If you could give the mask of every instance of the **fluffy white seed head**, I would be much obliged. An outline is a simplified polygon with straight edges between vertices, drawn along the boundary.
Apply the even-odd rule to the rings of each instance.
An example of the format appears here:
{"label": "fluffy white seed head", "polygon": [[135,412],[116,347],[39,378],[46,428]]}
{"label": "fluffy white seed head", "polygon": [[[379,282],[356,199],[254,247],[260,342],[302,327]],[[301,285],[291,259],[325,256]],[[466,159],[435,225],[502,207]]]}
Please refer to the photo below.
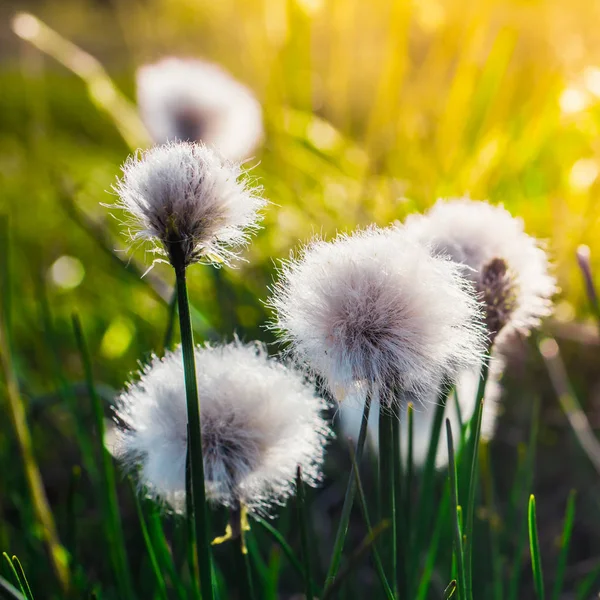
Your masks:
{"label": "fluffy white seed head", "polygon": [[[266,349],[258,343],[245,345],[237,341],[227,345],[197,347],[196,356],[206,488],[209,501],[231,507],[246,505],[251,511],[265,513],[274,505],[283,503],[293,492],[297,466],[301,465],[304,480],[313,486],[320,480],[326,442],[331,432],[322,416],[325,405],[301,373],[267,356]],[[185,505],[185,472],[187,440],[187,413],[182,356],[179,349],[160,359],[155,357],[136,382],[132,383],[118,398],[116,412],[117,422],[121,424],[113,444],[113,452],[130,469],[139,471],[139,481],[150,493],[166,501],[180,512]]]}
{"label": "fluffy white seed head", "polygon": [[507,332],[512,328],[524,333],[537,326],[542,318],[550,314],[552,309],[551,297],[557,291],[555,279],[549,272],[548,258],[539,241],[525,233],[522,220],[514,217],[503,207],[464,198],[438,201],[425,215],[410,215],[405,221],[404,230],[418,239],[429,243],[435,251],[446,254],[462,266],[464,275],[470,279],[486,300],[495,300],[496,304],[486,302],[494,314],[488,316],[488,325],[499,327],[508,322]]}
{"label": "fluffy white seed head", "polygon": [[160,144],[175,140],[203,142],[215,148],[223,156],[231,160],[242,161],[251,157],[263,136],[262,109],[252,92],[218,66],[204,61],[192,59],[180,59],[172,57],[141,67],[137,72],[137,99],[142,118],[155,142]]}
{"label": "fluffy white seed head", "polygon": [[[460,422],[466,423],[474,413],[480,374],[478,367],[461,372],[457,381],[457,395],[452,394],[447,400],[443,420],[450,419],[456,450],[459,438]],[[431,438],[437,398],[432,395],[424,403],[415,405],[413,413],[413,464],[420,469],[425,464]],[[504,368],[503,362],[498,356],[492,359],[485,391],[481,436],[485,441],[494,437],[502,390],[500,381]],[[344,436],[357,439],[360,428],[364,406],[364,395],[341,404],[335,418],[338,422]],[[374,452],[378,452],[378,428],[379,400],[375,398],[371,406],[368,425],[368,445]],[[404,461],[408,454],[408,429],[407,404],[400,404],[401,452]],[[436,467],[440,469],[446,467],[448,462],[447,441],[444,425],[440,435],[436,457]]]}
{"label": "fluffy white seed head", "polygon": [[479,363],[483,337],[478,304],[470,292],[468,282],[461,277],[458,265],[444,258],[432,256],[427,248],[409,239],[398,229],[381,229],[373,227],[350,235],[340,235],[330,243],[315,239],[297,256],[284,264],[270,302],[276,313],[275,325],[297,358],[324,379],[330,390],[338,399],[358,383],[380,387],[386,402],[392,398],[386,393],[398,386],[419,398],[438,388],[442,376],[451,381],[462,368]]}
{"label": "fluffy white seed head", "polygon": [[130,214],[129,222],[132,241],[149,240],[155,243],[156,251],[166,255],[173,264],[182,258],[186,265],[202,261],[230,264],[238,249],[247,243],[249,232],[256,229],[260,211],[266,203],[260,194],[260,188],[253,188],[237,164],[226,161],[205,145],[186,142],[168,143],[131,156],[122,167],[123,176],[115,188],[120,201],[115,205]]}

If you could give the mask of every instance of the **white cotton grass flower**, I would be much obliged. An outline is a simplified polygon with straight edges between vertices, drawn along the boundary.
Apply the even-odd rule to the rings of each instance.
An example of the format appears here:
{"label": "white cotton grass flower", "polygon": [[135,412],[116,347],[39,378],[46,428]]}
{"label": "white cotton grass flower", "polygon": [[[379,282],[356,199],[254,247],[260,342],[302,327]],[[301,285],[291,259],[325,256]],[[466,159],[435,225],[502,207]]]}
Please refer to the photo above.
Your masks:
{"label": "white cotton grass flower", "polygon": [[[226,345],[197,347],[195,353],[201,414],[204,465],[207,499],[211,502],[234,508],[244,506],[251,511],[264,514],[274,505],[283,503],[294,491],[297,466],[301,466],[304,481],[314,486],[320,479],[325,446],[331,432],[322,416],[326,403],[315,394],[314,388],[299,371],[268,357],[265,347],[259,343],[245,344],[237,341]],[[185,477],[187,438],[187,411],[181,352],[178,348],[161,359],[156,357],[117,399],[115,414],[119,430],[113,442],[113,452],[131,471],[138,471],[139,482],[149,494],[167,502],[178,512],[185,508]]]}
{"label": "white cotton grass flower", "polygon": [[450,383],[461,369],[478,364],[481,359],[484,335],[480,321],[478,303],[471,294],[468,282],[461,277],[458,265],[444,258],[432,256],[427,248],[409,239],[396,229],[372,227],[350,235],[340,234],[331,243],[316,239],[307,245],[298,256],[284,263],[270,302],[276,313],[274,326],[289,344],[292,354],[323,379],[338,401],[357,384],[380,389],[386,403],[391,401],[399,388],[420,398],[438,390],[442,376]]}
{"label": "white cotton grass flower", "polygon": [[138,104],[142,118],[154,141],[160,144],[175,140],[203,142],[215,148],[223,156],[231,160],[240,161],[250,158],[263,137],[263,122],[261,105],[250,90],[218,66],[202,60],[171,57],[139,68],[136,75]]}
{"label": "white cotton grass flower", "polygon": [[125,210],[130,216],[129,221],[132,242],[148,240],[154,243],[154,251],[167,256],[173,265],[183,262],[186,267],[195,262],[212,262],[218,265],[231,263],[238,249],[247,243],[249,233],[256,229],[260,212],[267,202],[262,198],[260,188],[253,187],[238,164],[226,161],[205,145],[187,142],[174,142],[131,155],[122,167],[123,177],[114,188],[119,197],[119,202],[113,206]]}
{"label": "white cotton grass flower", "polygon": [[[474,413],[479,382],[480,369],[469,369],[460,373],[456,386],[458,394],[451,393],[444,409],[444,421],[449,418],[456,444],[459,438],[460,422],[467,423]],[[413,416],[413,463],[416,468],[422,468],[426,461],[431,438],[437,398],[432,395],[421,404],[414,405]],[[496,357],[492,359],[484,396],[484,408],[482,417],[481,440],[491,440],[495,433],[502,392],[500,381],[504,368],[503,360]],[[364,396],[341,404],[334,419],[338,423],[344,437],[358,438],[363,413]],[[368,425],[367,442],[372,451],[378,452],[379,402],[376,397],[372,402]],[[400,406],[400,434],[402,459],[406,462],[408,453],[408,427],[407,404],[403,402]],[[448,465],[447,443],[444,425],[442,426],[436,456],[436,468],[441,469]]]}
{"label": "white cotton grass flower", "polygon": [[487,318],[490,333],[495,334],[505,325],[524,334],[537,326],[542,318],[548,316],[552,310],[551,298],[557,291],[555,278],[551,274],[547,255],[539,241],[525,233],[522,219],[513,217],[504,207],[465,198],[439,200],[425,215],[408,215],[403,227],[405,232],[430,245],[436,251],[447,255],[463,266],[463,274],[472,281],[488,307]]}

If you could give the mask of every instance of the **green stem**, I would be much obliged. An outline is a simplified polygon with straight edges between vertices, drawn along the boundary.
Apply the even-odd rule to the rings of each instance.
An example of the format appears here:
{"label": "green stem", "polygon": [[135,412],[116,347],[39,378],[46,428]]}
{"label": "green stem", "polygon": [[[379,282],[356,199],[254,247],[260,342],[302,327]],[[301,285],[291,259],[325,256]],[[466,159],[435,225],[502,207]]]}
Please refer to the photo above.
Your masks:
{"label": "green stem", "polygon": [[171,253],[175,269],[177,294],[186,394],[191,472],[191,483],[194,512],[193,516],[196,542],[196,554],[200,577],[200,587],[203,600],[212,600],[213,594],[211,563],[211,554],[208,529],[208,518],[205,492],[200,407],[197,386],[193,333],[191,321],[186,279],[186,267],[182,256],[176,256],[181,253],[178,244],[174,244]]}
{"label": "green stem", "polygon": [[404,488],[404,501],[402,507],[405,519],[403,542],[404,550],[400,560],[404,563],[405,583],[406,587],[405,594],[407,598],[411,597],[413,587],[416,582],[416,573],[411,571],[408,559],[408,551],[412,534],[412,508],[413,510],[412,496],[414,465],[413,451],[414,443],[414,405],[410,401],[407,406],[407,440],[406,478]]}
{"label": "green stem", "polygon": [[489,349],[484,360],[476,398],[476,406],[470,424],[472,443],[470,439],[470,450],[471,466],[467,497],[467,518],[465,526],[465,564],[467,588],[467,598],[472,600],[473,596],[472,567],[473,528],[475,501],[479,470],[478,468],[479,450],[479,445],[481,434],[481,427],[484,404],[484,400],[485,390],[489,372]]}
{"label": "green stem", "polygon": [[251,570],[248,558],[248,552],[245,543],[245,537],[244,524],[242,518],[242,508],[240,507],[231,510],[230,519],[230,525],[233,531],[237,530],[237,534],[233,540],[234,562],[237,573],[237,578],[239,594],[239,598],[245,600],[254,600],[255,596],[253,587]]}
{"label": "green stem", "polygon": [[[200,590],[197,583],[198,578],[198,565],[196,557],[196,546],[194,532],[194,507],[191,474],[190,445],[188,444],[186,455],[185,476],[186,494],[185,498],[186,502],[185,535],[185,544],[187,552],[188,567],[190,572],[191,588],[190,592],[194,600],[200,600]],[[188,424],[187,431],[187,439],[190,439],[189,428]]]}
{"label": "green stem", "polygon": [[428,451],[422,473],[422,481],[416,511],[416,524],[412,531],[412,536],[410,542],[413,553],[410,568],[411,573],[417,573],[421,554],[421,550],[425,541],[429,537],[427,532],[432,516],[433,499],[434,495],[433,490],[435,470],[435,464],[447,398],[451,391],[443,384],[437,400],[430,437]]}
{"label": "green stem", "polygon": [[467,600],[466,576],[465,571],[462,535],[460,522],[458,498],[458,488],[454,449],[451,425],[449,420],[446,418],[446,425],[448,449],[451,498],[451,506],[453,510],[452,520],[453,524],[455,554],[457,566],[458,596],[460,600]]}
{"label": "green stem", "polygon": [[[399,414],[392,414],[392,453],[394,484],[394,492],[392,516],[393,516],[394,556],[393,584],[396,595],[401,594],[408,596],[406,587],[408,579],[405,575],[406,557],[406,548],[404,542],[408,529],[404,527],[404,517],[402,513],[403,482],[402,462],[400,432],[400,418]],[[399,396],[398,401],[404,401]]]}
{"label": "green stem", "polygon": [[311,600],[315,597],[312,583],[311,560],[310,561],[311,554],[309,549],[309,545],[307,521],[304,483],[302,479],[302,471],[300,465],[297,468],[296,480],[297,496],[298,521],[300,528],[302,555],[305,575],[306,597]]}
{"label": "green stem", "polygon": [[[334,582],[340,566],[344,544],[348,528],[349,520],[356,490],[355,478],[351,475],[347,485],[342,511],[334,545],[334,549],[325,584],[325,592]],[[362,457],[368,429],[368,423],[371,403],[372,391],[373,390],[369,389],[366,396],[361,425],[355,453],[355,458],[358,465]]]}
{"label": "green stem", "polygon": [[379,413],[379,474],[380,496],[380,521],[388,521],[391,525],[391,530],[382,534],[380,542],[381,553],[384,558],[384,566],[386,574],[394,590],[397,590],[395,570],[397,560],[395,510],[395,490],[394,455],[397,451],[393,444],[393,424],[394,416],[390,408],[381,403]]}
{"label": "green stem", "polygon": [[[350,446],[350,452],[352,463],[353,471],[356,483],[359,503],[367,529],[368,535],[374,538],[374,536],[368,511],[367,504],[358,468],[353,450]],[[394,595],[387,581],[383,567],[376,545],[373,545],[373,558],[378,575],[387,599],[394,600]]]}

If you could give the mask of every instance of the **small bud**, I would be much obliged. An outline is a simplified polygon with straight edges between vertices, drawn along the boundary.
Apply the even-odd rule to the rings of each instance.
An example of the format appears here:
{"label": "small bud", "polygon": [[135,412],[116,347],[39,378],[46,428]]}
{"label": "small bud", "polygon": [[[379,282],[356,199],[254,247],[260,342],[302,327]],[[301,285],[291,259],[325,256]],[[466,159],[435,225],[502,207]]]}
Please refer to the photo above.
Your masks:
{"label": "small bud", "polygon": [[583,275],[587,294],[590,302],[594,311],[600,314],[600,305],[596,288],[594,283],[591,265],[591,255],[590,248],[586,245],[580,245],[577,250],[577,258],[578,264]]}
{"label": "small bud", "polygon": [[[439,201],[425,215],[409,215],[402,228],[421,242],[429,245],[433,253],[448,256],[461,266],[464,276],[471,280],[476,289],[484,292],[492,303],[493,311],[488,316],[491,335],[497,335],[500,329],[516,330],[525,335],[540,324],[541,319],[552,313],[552,297],[558,290],[543,244],[525,232],[522,219],[514,217],[501,205],[494,205],[481,201],[474,201],[467,198],[457,198]],[[504,267],[495,260],[503,261]]]}
{"label": "small bud", "polygon": [[485,306],[485,317],[486,325],[492,341],[502,329],[509,322],[517,302],[518,289],[513,275],[509,270],[505,261],[500,258],[494,258],[482,267],[477,287],[482,296],[482,300]]}

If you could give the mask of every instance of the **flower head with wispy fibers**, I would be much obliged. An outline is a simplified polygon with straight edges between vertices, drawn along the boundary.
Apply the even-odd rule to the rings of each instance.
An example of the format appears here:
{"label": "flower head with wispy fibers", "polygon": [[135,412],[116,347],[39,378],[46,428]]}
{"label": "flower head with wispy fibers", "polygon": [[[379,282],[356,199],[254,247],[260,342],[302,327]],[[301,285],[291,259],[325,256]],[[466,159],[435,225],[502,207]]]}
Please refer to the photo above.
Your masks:
{"label": "flower head with wispy fibers", "polygon": [[225,160],[205,145],[187,142],[173,142],[130,156],[122,167],[123,176],[115,188],[120,200],[116,205],[131,215],[130,226],[132,241],[147,240],[155,243],[154,250],[168,257],[173,266],[187,266],[196,262],[231,263],[238,249],[247,243],[249,232],[256,229],[260,211],[266,203],[262,197],[260,188],[254,187],[239,165]]}
{"label": "flower head with wispy fibers", "polygon": [[555,279],[550,273],[548,257],[539,241],[525,233],[523,221],[512,216],[505,208],[466,198],[440,200],[424,215],[410,215],[406,220],[403,228],[405,232],[430,245],[435,251],[449,256],[462,267],[464,275],[473,283],[486,309],[486,322],[492,338],[508,325],[507,331],[513,329],[525,334],[538,325],[541,319],[551,313],[552,305],[551,298],[557,290]]}
{"label": "flower head with wispy fibers", "polygon": [[173,140],[202,142],[215,148],[220,154],[229,159],[242,161],[250,157],[262,139],[263,135],[262,108],[252,92],[218,66],[201,60],[176,58],[172,57],[139,68],[137,72],[137,100],[143,120],[156,143],[165,143]]}
{"label": "flower head with wispy fibers", "polygon": [[479,308],[456,264],[442,257],[431,256],[427,248],[408,238],[399,230],[372,227],[349,235],[340,235],[331,242],[316,240],[308,244],[299,255],[284,263],[279,279],[274,288],[271,303],[276,312],[275,326],[290,345],[291,351],[315,373],[322,377],[336,397],[358,384],[377,387],[386,401],[390,401],[399,388],[420,398],[438,388],[442,375],[450,382],[461,369],[479,363],[484,337],[479,318]]}
{"label": "flower head with wispy fibers", "polygon": [[[260,343],[246,344],[236,341],[227,345],[196,347],[197,380],[200,402],[206,495],[209,501],[236,509],[241,506],[263,514],[274,505],[283,503],[293,492],[297,466],[301,466],[304,480],[313,485],[321,478],[321,466],[330,430],[322,415],[326,403],[315,394],[314,388],[299,371],[267,356],[266,349]],[[150,494],[166,501],[179,511],[184,510],[187,437],[187,414],[181,353],[178,349],[162,358],[155,358],[118,398],[115,411],[119,428],[113,443],[113,453],[131,469],[138,471],[139,482]]]}

